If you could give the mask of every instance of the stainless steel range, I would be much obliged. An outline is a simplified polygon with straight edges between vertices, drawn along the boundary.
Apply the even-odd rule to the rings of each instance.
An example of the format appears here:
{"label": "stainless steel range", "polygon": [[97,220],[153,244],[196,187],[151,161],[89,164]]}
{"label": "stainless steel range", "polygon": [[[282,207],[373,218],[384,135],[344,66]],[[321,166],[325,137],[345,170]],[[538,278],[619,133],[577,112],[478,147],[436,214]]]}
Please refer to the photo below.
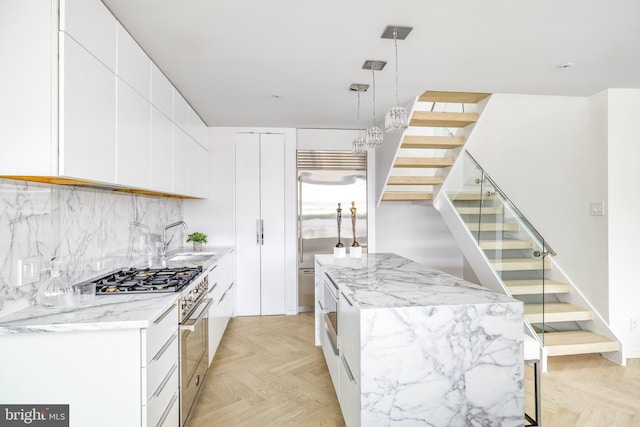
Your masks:
{"label": "stainless steel range", "polygon": [[208,291],[208,279],[201,266],[197,267],[125,269],[115,271],[90,281],[96,284],[96,295],[105,295],[180,292],[181,296],[178,301],[180,336],[180,412],[181,426],[185,425],[208,369],[208,310],[212,303],[211,298],[204,298]]}

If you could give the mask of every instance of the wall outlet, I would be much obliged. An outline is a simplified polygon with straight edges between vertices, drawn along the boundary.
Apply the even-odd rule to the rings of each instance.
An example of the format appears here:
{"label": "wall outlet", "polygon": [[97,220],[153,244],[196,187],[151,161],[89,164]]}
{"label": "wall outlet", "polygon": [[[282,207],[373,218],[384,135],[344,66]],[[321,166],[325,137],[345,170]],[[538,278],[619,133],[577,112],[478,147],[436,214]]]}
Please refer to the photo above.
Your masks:
{"label": "wall outlet", "polygon": [[40,257],[33,257],[18,260],[17,264],[17,280],[16,286],[21,286],[39,281],[40,277],[41,268]]}
{"label": "wall outlet", "polygon": [[630,332],[637,332],[640,328],[640,318],[631,318],[630,321]]}
{"label": "wall outlet", "polygon": [[594,216],[604,216],[604,202],[591,202],[591,215]]}

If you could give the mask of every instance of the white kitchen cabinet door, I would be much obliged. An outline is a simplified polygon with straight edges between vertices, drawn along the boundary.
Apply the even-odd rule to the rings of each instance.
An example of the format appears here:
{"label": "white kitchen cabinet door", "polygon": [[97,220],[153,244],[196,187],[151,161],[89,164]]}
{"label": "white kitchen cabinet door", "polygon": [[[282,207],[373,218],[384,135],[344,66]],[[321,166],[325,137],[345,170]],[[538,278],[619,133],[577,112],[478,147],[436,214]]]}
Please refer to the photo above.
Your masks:
{"label": "white kitchen cabinet door", "polygon": [[118,77],[117,116],[117,184],[145,189],[150,187],[150,144],[151,122],[151,104],[125,82]]}
{"label": "white kitchen cabinet door", "polygon": [[151,107],[151,126],[150,149],[150,188],[155,191],[168,192],[172,192],[172,169],[173,125],[170,119],[155,107]]}
{"label": "white kitchen cabinet door", "polygon": [[126,82],[146,100],[150,100],[151,84],[151,60],[128,32],[124,28],[120,23],[117,23],[117,69],[116,73],[120,78]]}
{"label": "white kitchen cabinet door", "polygon": [[60,45],[60,80],[59,175],[78,178],[113,184],[116,184],[116,75],[106,67],[69,36],[61,32]]}
{"label": "white kitchen cabinet door", "polygon": [[240,316],[261,314],[261,290],[260,269],[261,261],[260,226],[260,134],[243,134],[239,133],[235,135],[236,155],[236,222],[235,230],[236,240],[236,278],[237,282],[236,297],[236,314]]}
{"label": "white kitchen cabinet door", "polygon": [[236,315],[268,315],[285,313],[285,240],[284,213],[285,139],[283,134],[239,134],[236,139]]}
{"label": "white kitchen cabinet door", "polygon": [[179,92],[174,88],[173,93],[173,119],[174,123],[178,125],[184,132],[188,134],[189,130],[189,116],[191,107],[189,105]]}
{"label": "white kitchen cabinet door", "polygon": [[209,149],[208,145],[207,134],[207,127],[194,110],[190,108],[189,111],[189,133],[192,138],[200,145],[207,150]]}
{"label": "white kitchen cabinet door", "polygon": [[151,102],[156,107],[171,120],[173,120],[173,94],[174,90],[172,84],[157,66],[152,63],[151,66]]}
{"label": "white kitchen cabinet door", "polygon": [[260,138],[260,152],[261,156],[260,171],[260,190],[262,230],[261,263],[261,315],[285,314],[285,265],[284,261],[285,235],[285,202],[284,198],[285,180],[285,151],[284,136],[280,134],[262,134]]}
{"label": "white kitchen cabinet door", "polygon": [[189,194],[189,164],[191,152],[191,142],[187,134],[174,124],[173,127],[173,164],[172,169],[173,193],[185,195]]}
{"label": "white kitchen cabinet door", "polygon": [[60,29],[68,34],[113,72],[116,72],[116,19],[100,0],[62,0],[60,7]]}
{"label": "white kitchen cabinet door", "polygon": [[191,164],[189,168],[189,195],[196,197],[205,197],[208,183],[208,151],[203,148],[194,140],[189,138],[191,154],[190,158]]}

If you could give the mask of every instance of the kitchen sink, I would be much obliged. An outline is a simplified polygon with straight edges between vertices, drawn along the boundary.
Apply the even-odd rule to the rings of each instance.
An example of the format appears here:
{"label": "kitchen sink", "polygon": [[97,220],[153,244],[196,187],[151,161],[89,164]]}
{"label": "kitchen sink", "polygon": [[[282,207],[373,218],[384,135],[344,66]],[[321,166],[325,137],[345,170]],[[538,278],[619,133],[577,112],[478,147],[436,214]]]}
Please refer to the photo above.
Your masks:
{"label": "kitchen sink", "polygon": [[174,254],[171,258],[168,258],[168,261],[192,261],[190,262],[198,261],[202,261],[214,256],[217,252],[187,252],[183,253],[178,253]]}

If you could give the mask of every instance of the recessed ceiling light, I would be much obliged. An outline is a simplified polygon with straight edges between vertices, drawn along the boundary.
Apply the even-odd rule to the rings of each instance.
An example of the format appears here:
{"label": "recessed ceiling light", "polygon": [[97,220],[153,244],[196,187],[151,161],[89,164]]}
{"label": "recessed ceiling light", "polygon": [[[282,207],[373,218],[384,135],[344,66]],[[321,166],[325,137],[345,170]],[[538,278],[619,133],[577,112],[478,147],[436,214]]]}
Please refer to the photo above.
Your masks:
{"label": "recessed ceiling light", "polygon": [[555,67],[558,69],[564,69],[572,67],[575,64],[571,62],[566,63],[560,64]]}
{"label": "recessed ceiling light", "polygon": [[271,97],[275,99],[281,98],[281,95],[279,94],[271,94]]}

